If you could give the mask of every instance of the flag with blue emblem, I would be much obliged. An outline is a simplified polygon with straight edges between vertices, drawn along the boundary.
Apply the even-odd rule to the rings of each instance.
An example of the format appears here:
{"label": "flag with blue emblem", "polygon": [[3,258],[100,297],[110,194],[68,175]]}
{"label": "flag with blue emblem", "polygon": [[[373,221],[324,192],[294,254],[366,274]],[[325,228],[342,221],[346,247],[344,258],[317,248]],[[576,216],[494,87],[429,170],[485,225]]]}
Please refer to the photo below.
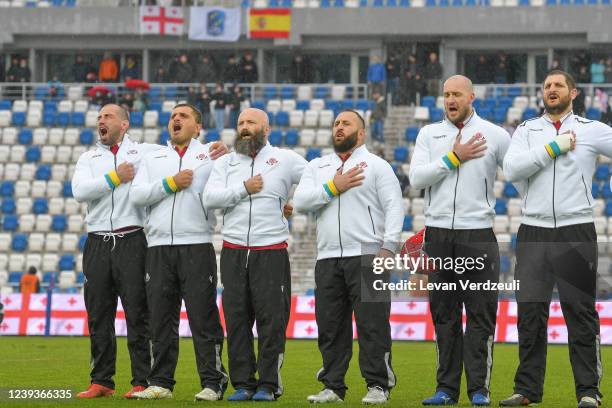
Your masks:
{"label": "flag with blue emblem", "polygon": [[189,39],[203,41],[235,42],[239,39],[241,31],[241,13],[239,8],[207,7],[190,7],[190,16]]}

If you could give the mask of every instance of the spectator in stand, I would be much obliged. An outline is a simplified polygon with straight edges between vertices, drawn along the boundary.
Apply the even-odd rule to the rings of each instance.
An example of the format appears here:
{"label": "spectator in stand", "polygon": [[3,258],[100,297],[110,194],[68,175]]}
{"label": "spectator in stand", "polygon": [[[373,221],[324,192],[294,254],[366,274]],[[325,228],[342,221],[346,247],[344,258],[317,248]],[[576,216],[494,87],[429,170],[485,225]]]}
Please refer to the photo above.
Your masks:
{"label": "spectator in stand", "polygon": [[396,57],[395,53],[390,53],[387,59],[386,64],[387,89],[387,93],[391,93],[391,101],[394,105],[398,104],[399,96],[400,69],[400,64]]}
{"label": "spectator in stand", "polygon": [[173,78],[174,82],[183,83],[189,83],[193,81],[193,69],[190,63],[186,54],[181,54],[175,69],[175,74]]}
{"label": "spectator in stand", "polygon": [[28,66],[28,62],[27,58],[23,57],[19,58],[16,57],[12,59],[12,63],[7,74],[8,78],[8,82],[30,82],[31,78],[31,72]]}
{"label": "spectator in stand", "polygon": [[11,63],[8,69],[6,74],[6,78],[7,82],[18,82],[17,78],[19,69],[19,57],[15,56],[14,55],[11,59]]}
{"label": "spectator in stand", "polygon": [[515,65],[516,65],[513,59],[509,59],[506,54],[502,52],[502,53],[498,54],[498,66],[503,63],[504,65],[505,75],[504,82],[496,82],[499,83],[507,83],[511,84],[516,82],[516,73],[517,69]]}
{"label": "spectator in stand", "polygon": [[27,294],[38,293],[40,289],[40,283],[39,279],[37,275],[37,270],[34,266],[30,266],[26,274],[21,277],[20,286],[20,292],[23,294]]}
{"label": "spectator in stand", "polygon": [[49,80],[47,84],[48,86],[48,92],[50,97],[53,98],[57,97],[59,93],[62,88],[62,85],[57,76],[53,76],[51,80]]}
{"label": "spectator in stand", "polygon": [[122,68],[121,73],[121,78],[124,82],[130,79],[141,79],[140,68],[137,63],[135,58],[129,55],[126,59],[126,65]]}
{"label": "spectator in stand", "polygon": [[168,82],[176,82],[176,75],[177,69],[179,62],[179,55],[175,55],[168,66]]}
{"label": "spectator in stand", "polygon": [[123,94],[119,101],[119,105],[127,111],[130,112],[133,110],[134,106],[134,95],[128,92]]}
{"label": "spectator in stand", "polygon": [[79,83],[87,81],[87,76],[91,69],[90,65],[85,61],[82,55],[77,55],[73,64],[72,69],[72,78],[73,82]]}
{"label": "spectator in stand", "polygon": [[595,84],[599,84],[604,83],[605,79],[605,62],[603,58],[596,62],[592,63],[590,68],[591,78],[591,82]]}
{"label": "spectator in stand", "polygon": [[240,77],[240,69],[235,56],[229,56],[228,60],[222,75],[223,82],[232,84],[238,82]]}
{"label": "spectator in stand", "polygon": [[241,111],[241,105],[245,98],[240,87],[241,86],[236,85],[232,90],[233,91],[229,94],[228,103],[230,109],[229,114],[229,128],[236,129],[239,115]]}
{"label": "spectator in stand", "polygon": [[217,83],[215,88],[215,92],[212,97],[212,100],[215,101],[214,111],[215,119],[215,125],[217,130],[221,133],[225,126],[225,109],[228,103],[228,99],[229,95],[226,92],[222,83]]}
{"label": "spectator in stand", "polygon": [[153,82],[156,83],[166,83],[170,82],[168,74],[165,68],[161,66],[159,66],[154,77]]}
{"label": "spectator in stand", "polygon": [[577,92],[576,98],[575,98],[572,103],[574,116],[575,115],[584,117],[585,115],[586,108],[585,99],[585,94],[584,90],[580,88],[576,88]]}
{"label": "spectator in stand", "polygon": [[[577,54],[576,54],[571,58],[570,62],[571,74],[578,76],[583,66],[586,67],[587,72],[591,61],[590,56],[587,52],[583,51]],[[580,83],[580,81],[576,77],[576,83]],[[586,81],[589,82],[591,81]]]}
{"label": "spectator in stand", "polygon": [[378,56],[371,57],[371,62],[368,68],[367,77],[368,84],[372,95],[376,92],[383,94],[385,90],[384,89],[386,78],[386,69],[384,64],[383,64]]}
{"label": "spectator in stand", "polygon": [[211,115],[211,111],[210,106],[212,99],[209,91],[205,84],[201,84],[200,91],[200,95],[198,101],[198,106],[202,115],[202,128],[207,131],[210,127]]}
{"label": "spectator in stand", "polygon": [[[6,72],[4,60],[4,56],[2,55],[0,55],[0,82],[5,82],[6,80]],[[0,95],[1,97],[1,93]]]}
{"label": "spectator in stand", "polygon": [[375,105],[370,118],[371,134],[373,139],[378,142],[383,143],[384,141],[384,136],[383,132],[384,122],[387,112],[386,101],[384,96],[379,92],[375,90],[372,95]]}
{"label": "spectator in stand", "polygon": [[496,67],[494,73],[494,83],[499,84],[505,84],[507,81],[508,72],[507,71],[507,67],[505,63],[503,62],[499,62]]}
{"label": "spectator in stand", "polygon": [[205,54],[202,57],[201,62],[197,65],[196,70],[195,80],[200,83],[206,84],[207,83],[213,83],[217,81],[217,76],[215,67],[209,56]]}
{"label": "spectator in stand", "polygon": [[407,59],[405,70],[406,72],[410,72],[413,78],[419,73],[421,72],[421,70],[415,54],[410,54]]}
{"label": "spectator in stand", "polygon": [[559,60],[557,59],[553,59],[553,60],[550,67],[548,71],[556,70],[560,70],[561,69],[561,65]]}
{"label": "spectator in stand", "polygon": [[254,83],[258,82],[258,68],[256,63],[251,52],[246,52],[240,62],[240,82],[245,83]]}
{"label": "spectator in stand", "polygon": [[427,95],[438,96],[439,94],[440,81],[442,76],[442,66],[438,60],[438,56],[436,52],[431,52],[429,55],[429,61],[425,66],[423,70],[423,78],[425,81],[427,89]]}
{"label": "spectator in stand", "polygon": [[113,57],[111,52],[105,52],[102,60],[99,66],[99,70],[98,77],[101,82],[117,82],[118,78],[119,70],[118,65],[116,61]]}
{"label": "spectator in stand", "polygon": [[491,68],[490,64],[485,55],[480,55],[477,63],[475,69],[475,73],[474,77],[475,83],[480,84],[487,84],[492,82],[491,73]]}
{"label": "spectator in stand", "polygon": [[589,70],[588,65],[581,65],[578,70],[578,73],[575,78],[577,84],[583,84],[590,83],[591,81],[591,76]]}
{"label": "spectator in stand", "polygon": [[293,59],[290,70],[290,79],[292,83],[308,83],[312,82],[312,70],[309,62],[307,58],[300,54],[296,54]]}
{"label": "spectator in stand", "polygon": [[148,102],[148,97],[147,92],[140,88],[136,90],[136,93],[134,98],[133,111],[141,112],[145,112],[147,110]]}
{"label": "spectator in stand", "polygon": [[605,77],[605,82],[609,84],[610,83],[612,83],[612,57],[608,57],[606,61],[604,73]]}

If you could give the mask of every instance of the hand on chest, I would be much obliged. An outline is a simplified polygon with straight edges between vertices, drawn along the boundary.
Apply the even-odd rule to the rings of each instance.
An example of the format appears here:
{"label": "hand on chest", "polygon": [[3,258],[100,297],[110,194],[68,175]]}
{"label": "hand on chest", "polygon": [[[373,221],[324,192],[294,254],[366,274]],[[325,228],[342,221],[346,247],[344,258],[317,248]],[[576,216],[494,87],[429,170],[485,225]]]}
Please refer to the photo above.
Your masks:
{"label": "hand on chest", "polygon": [[259,175],[263,178],[263,189],[259,194],[264,193],[283,196],[287,194],[291,177],[291,171],[286,160],[279,156],[272,155],[267,157],[255,160],[249,159],[235,160],[228,162],[228,186],[240,184],[252,177]]}

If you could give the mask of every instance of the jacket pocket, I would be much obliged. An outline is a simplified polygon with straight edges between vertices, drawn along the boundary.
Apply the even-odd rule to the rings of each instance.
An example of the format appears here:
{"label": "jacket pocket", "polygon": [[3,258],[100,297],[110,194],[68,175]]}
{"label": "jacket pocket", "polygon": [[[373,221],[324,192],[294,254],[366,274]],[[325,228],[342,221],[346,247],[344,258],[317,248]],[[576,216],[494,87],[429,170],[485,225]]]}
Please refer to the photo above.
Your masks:
{"label": "jacket pocket", "polygon": [[373,234],[376,235],[374,221],[373,222],[373,217],[371,212],[371,208],[372,207],[368,206],[368,210],[372,226]]}
{"label": "jacket pocket", "polygon": [[589,205],[590,206],[591,206],[591,202],[589,198],[590,193],[591,194],[588,189],[586,183],[584,179],[584,177],[583,175],[581,176],[582,180],[585,190],[585,196]]}

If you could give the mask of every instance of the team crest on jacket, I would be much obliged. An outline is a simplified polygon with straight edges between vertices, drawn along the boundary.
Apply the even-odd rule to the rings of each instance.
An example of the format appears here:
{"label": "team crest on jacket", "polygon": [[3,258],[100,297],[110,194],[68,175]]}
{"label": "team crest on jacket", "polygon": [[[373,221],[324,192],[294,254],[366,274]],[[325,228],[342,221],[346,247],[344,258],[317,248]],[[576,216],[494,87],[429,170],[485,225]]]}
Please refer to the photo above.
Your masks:
{"label": "team crest on jacket", "polygon": [[368,167],[367,163],[364,161],[362,162],[361,162],[356,166],[363,169],[364,168]]}
{"label": "team crest on jacket", "polygon": [[482,141],[486,141],[486,139],[482,133],[479,132],[474,135],[475,137],[475,141],[482,142]]}
{"label": "team crest on jacket", "polygon": [[126,153],[129,155],[137,154],[138,152],[138,151],[133,149],[131,150],[130,150]]}
{"label": "team crest on jacket", "polygon": [[274,158],[271,158],[267,160],[266,163],[267,164],[271,166],[272,166],[278,163],[278,160]]}
{"label": "team crest on jacket", "polygon": [[204,153],[202,153],[196,156],[197,161],[198,160],[201,160],[202,161],[206,159],[207,155]]}

